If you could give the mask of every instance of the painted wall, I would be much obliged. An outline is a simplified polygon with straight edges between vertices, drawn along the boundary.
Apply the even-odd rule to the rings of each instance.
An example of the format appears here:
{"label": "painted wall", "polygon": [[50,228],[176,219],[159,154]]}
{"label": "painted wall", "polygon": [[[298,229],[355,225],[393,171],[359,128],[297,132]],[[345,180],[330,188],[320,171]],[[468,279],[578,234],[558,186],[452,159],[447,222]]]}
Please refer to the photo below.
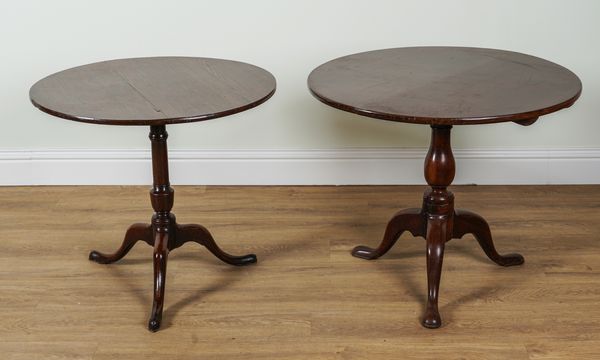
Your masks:
{"label": "painted wall", "polygon": [[542,57],[568,67],[580,76],[584,85],[583,96],[574,107],[546,117],[529,128],[513,124],[461,127],[454,131],[454,147],[458,149],[501,148],[561,149],[575,147],[600,148],[600,65],[600,21],[600,0],[492,0],[416,1],[386,0],[353,1],[345,0],[212,0],[151,1],[147,0],[19,0],[2,2],[0,10],[0,32],[2,51],[0,62],[0,96],[3,130],[0,134],[0,151],[51,149],[147,149],[147,129],[104,127],[65,121],[42,113],[29,104],[28,89],[37,80],[53,72],[86,63],[115,58],[163,55],[207,56],[234,59],[253,63],[269,70],[278,78],[278,92],[269,102],[255,110],[218,120],[170,127],[170,148],[175,149],[249,149],[294,150],[399,147],[426,147],[430,130],[424,126],[393,123],[364,118],[331,109],[313,99],[306,89],[306,77],[313,68],[330,59],[352,53],[382,48],[423,45],[458,45],[509,49]]}

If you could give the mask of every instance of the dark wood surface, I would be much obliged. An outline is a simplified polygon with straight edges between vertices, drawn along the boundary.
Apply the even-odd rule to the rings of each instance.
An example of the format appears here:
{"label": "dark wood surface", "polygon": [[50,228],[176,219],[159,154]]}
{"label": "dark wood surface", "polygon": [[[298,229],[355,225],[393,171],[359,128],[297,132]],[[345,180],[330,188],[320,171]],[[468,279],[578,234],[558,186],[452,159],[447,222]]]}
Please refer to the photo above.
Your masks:
{"label": "dark wood surface", "polygon": [[308,86],[313,95],[326,104],[350,112],[370,117],[401,122],[448,125],[480,124],[513,121],[527,126],[540,116],[572,105],[580,95],[582,88],[581,82],[575,74],[562,66],[540,58],[519,53],[492,49],[453,47],[414,47],[372,51],[342,57],[328,62],[316,68],[308,77]]}
{"label": "dark wood surface", "polygon": [[273,95],[277,84],[274,77],[264,69],[245,63],[227,60],[189,57],[151,57],[106,61],[73,68],[51,75],[34,84],[30,90],[30,99],[35,106],[52,115],[72,120],[92,123],[118,125],[162,125],[206,120],[240,112],[261,104]]}

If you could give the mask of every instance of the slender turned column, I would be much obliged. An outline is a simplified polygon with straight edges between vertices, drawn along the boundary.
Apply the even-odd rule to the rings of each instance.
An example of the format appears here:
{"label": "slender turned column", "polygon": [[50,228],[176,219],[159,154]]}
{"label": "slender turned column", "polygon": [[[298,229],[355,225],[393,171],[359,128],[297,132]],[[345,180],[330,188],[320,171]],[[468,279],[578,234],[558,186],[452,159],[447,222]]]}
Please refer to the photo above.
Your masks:
{"label": "slender turned column", "polygon": [[153,186],[150,191],[150,195],[152,206],[155,212],[153,219],[153,225],[156,230],[162,229],[166,232],[170,226],[174,224],[174,215],[170,213],[174,202],[174,191],[170,186],[169,178],[168,159],[167,142],[168,134],[164,125],[152,126],[149,136],[152,146]]}
{"label": "slender turned column", "polygon": [[430,146],[425,162],[424,171],[425,179],[432,188],[425,192],[423,202],[423,212],[427,218],[427,226],[426,230],[428,295],[426,311],[422,322],[423,326],[430,328],[437,328],[441,326],[441,320],[438,309],[438,298],[445,242],[449,240],[453,234],[454,210],[454,195],[446,189],[453,181],[455,174],[455,163],[451,147],[450,135],[452,126],[442,126],[432,125],[432,134]]}
{"label": "slender turned column", "polygon": [[195,242],[204,246],[219,259],[228,264],[240,266],[256,263],[256,255],[252,254],[237,256],[226,253],[218,246],[210,233],[205,227],[195,224],[177,225],[175,215],[171,213],[174,202],[174,191],[170,186],[169,179],[167,141],[168,135],[164,125],[151,126],[149,137],[152,145],[153,186],[150,190],[150,197],[154,213],[151,224],[136,223],[130,227],[120,248],[114,254],[105,254],[95,251],[90,252],[89,259],[104,264],[114,263],[124,257],[139,240],[143,241],[154,247],[153,257],[154,273],[154,283],[153,304],[148,325],[149,330],[154,332],[158,330],[161,324],[165,290],[167,261],[169,252],[181,246],[187,242]]}
{"label": "slender turned column", "polygon": [[164,125],[158,126],[151,126],[149,137],[152,144],[152,152],[153,186],[150,191],[150,195],[152,206],[155,212],[152,218],[152,225],[154,237],[154,254],[153,258],[154,266],[154,296],[152,309],[148,327],[152,331],[157,331],[160,326],[164,301],[164,295],[166,276],[166,268],[169,249],[169,242],[175,242],[176,223],[174,215],[170,213],[174,202],[174,191],[170,186],[169,180],[168,161],[167,142],[168,134]]}

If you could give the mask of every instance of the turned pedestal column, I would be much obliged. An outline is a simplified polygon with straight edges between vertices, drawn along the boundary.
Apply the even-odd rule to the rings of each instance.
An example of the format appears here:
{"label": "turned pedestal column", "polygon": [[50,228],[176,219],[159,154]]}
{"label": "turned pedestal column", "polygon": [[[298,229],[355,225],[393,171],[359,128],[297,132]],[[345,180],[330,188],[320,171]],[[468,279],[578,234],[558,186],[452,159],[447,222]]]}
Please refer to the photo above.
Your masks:
{"label": "turned pedestal column", "polygon": [[488,224],[481,216],[466,210],[454,210],[454,194],[446,189],[453,181],[455,174],[455,162],[451,147],[451,126],[432,126],[431,143],[425,161],[424,172],[426,181],[431,188],[424,192],[422,209],[415,208],[403,210],[394,215],[387,225],[383,240],[375,250],[365,246],[357,246],[352,252],[353,256],[370,260],[375,259],[387,253],[404,231],[409,231],[415,236],[420,236],[426,238],[426,254],[428,293],[426,310],[422,322],[423,326],[430,328],[436,328],[442,325],[438,309],[438,299],[445,243],[453,238],[461,238],[467,233],[473,234],[488,257],[498,265],[507,266],[520,265],[525,261],[520,254],[499,255],[494,246]]}
{"label": "turned pedestal column", "polygon": [[94,250],[89,255],[90,260],[103,264],[112,263],[122,258],[132,249],[136,242],[141,240],[154,247],[153,257],[154,271],[154,289],[153,304],[148,325],[149,330],[154,331],[158,330],[161,323],[164,300],[167,262],[169,252],[181,246],[187,242],[195,242],[206,247],[213,254],[225,263],[241,266],[257,262],[256,255],[252,254],[241,256],[235,256],[228,254],[219,248],[208,230],[202,226],[194,224],[182,225],[177,224],[175,216],[171,211],[174,201],[174,191],[169,182],[167,143],[168,134],[164,125],[160,126],[152,126],[149,135],[152,145],[153,186],[150,190],[150,198],[152,206],[155,211],[150,224],[138,223],[131,225],[120,248],[114,254],[104,254]]}

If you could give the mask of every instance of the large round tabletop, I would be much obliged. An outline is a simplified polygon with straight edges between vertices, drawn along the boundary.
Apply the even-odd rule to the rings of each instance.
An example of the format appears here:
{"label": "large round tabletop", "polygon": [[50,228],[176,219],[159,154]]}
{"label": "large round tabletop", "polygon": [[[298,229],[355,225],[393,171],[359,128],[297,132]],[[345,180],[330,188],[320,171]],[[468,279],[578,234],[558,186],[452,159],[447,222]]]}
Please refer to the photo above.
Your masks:
{"label": "large round tabletop", "polygon": [[275,78],[268,71],[256,66],[236,61],[208,58],[184,57],[148,57],[105,61],[68,69],[49,76],[37,82],[30,90],[30,99],[35,106],[49,114],[71,120],[100,124],[121,125],[162,125],[206,120],[229,115],[249,109],[263,103],[273,95],[276,85]]}
{"label": "large round tabletop", "polygon": [[333,107],[360,115],[387,120],[412,123],[447,125],[479,124],[512,121],[527,121],[572,105],[580,95],[582,87],[581,81],[573,72],[552,62],[536,57],[520,53],[492,49],[457,47],[408,47],[365,52],[342,57],[328,62],[316,68],[308,77],[308,86],[313,95],[321,101]]}

